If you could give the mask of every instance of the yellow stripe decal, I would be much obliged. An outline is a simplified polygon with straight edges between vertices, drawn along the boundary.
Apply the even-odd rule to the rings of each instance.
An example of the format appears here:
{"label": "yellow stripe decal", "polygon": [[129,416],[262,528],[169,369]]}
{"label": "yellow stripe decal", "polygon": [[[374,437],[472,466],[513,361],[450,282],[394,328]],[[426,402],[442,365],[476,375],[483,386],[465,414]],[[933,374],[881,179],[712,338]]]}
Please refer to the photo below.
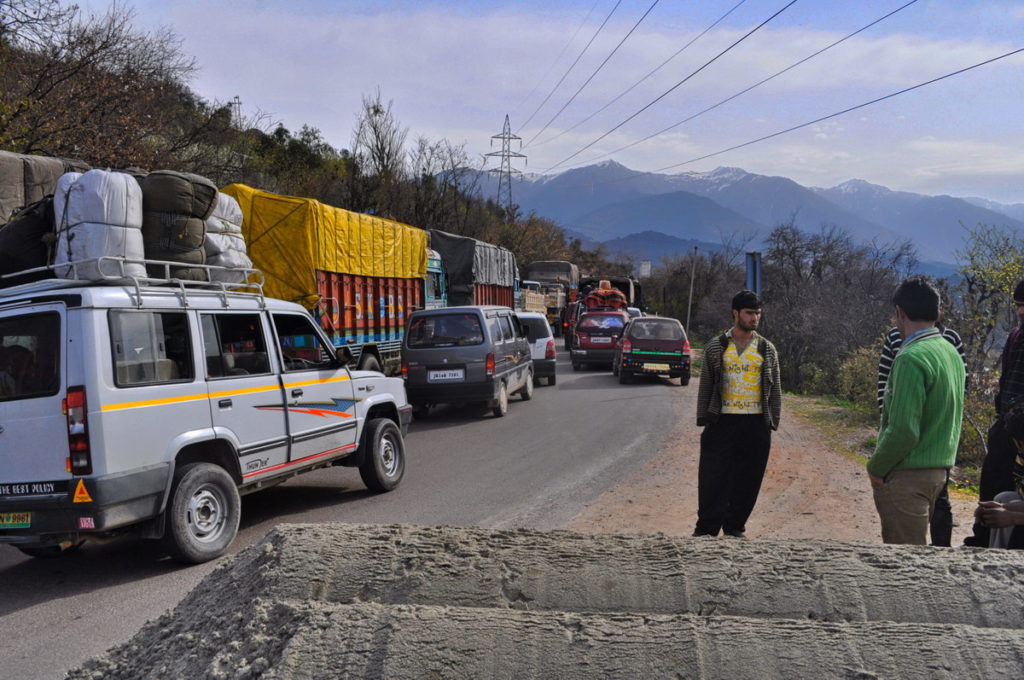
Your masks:
{"label": "yellow stripe decal", "polygon": [[[164,398],[103,405],[100,410],[104,412],[159,405],[190,402],[199,400],[214,399],[279,390],[279,386],[275,384],[248,388]],[[323,379],[318,379],[285,384],[285,389],[289,388],[346,381],[351,379],[348,376]]]}

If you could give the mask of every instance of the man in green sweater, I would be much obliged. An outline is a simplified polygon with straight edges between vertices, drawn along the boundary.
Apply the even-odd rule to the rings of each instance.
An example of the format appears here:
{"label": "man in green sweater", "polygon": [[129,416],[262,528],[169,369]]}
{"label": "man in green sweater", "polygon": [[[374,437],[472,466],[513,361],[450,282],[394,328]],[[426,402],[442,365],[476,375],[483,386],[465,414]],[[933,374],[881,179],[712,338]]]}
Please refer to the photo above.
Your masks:
{"label": "man in green sweater", "polygon": [[884,395],[880,429],[876,449],[867,466],[885,543],[926,545],[929,522],[935,500],[946,483],[949,469],[955,461],[961,426],[965,377],[964,364],[957,352],[935,326],[940,316],[938,291],[926,277],[914,276],[903,281],[894,293],[896,324],[903,338],[902,348],[893,363],[892,370]]}

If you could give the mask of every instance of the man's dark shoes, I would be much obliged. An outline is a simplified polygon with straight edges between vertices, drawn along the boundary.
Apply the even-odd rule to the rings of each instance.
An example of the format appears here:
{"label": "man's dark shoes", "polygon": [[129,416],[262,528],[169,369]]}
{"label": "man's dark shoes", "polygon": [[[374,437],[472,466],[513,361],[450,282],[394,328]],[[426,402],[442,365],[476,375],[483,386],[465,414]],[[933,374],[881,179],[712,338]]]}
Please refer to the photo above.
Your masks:
{"label": "man's dark shoes", "polygon": [[697,529],[692,534],[693,537],[709,537],[716,536],[718,533],[713,533],[709,531]]}
{"label": "man's dark shoes", "polygon": [[727,536],[735,538],[746,538],[745,532],[743,530],[727,529],[723,529],[723,533]]}

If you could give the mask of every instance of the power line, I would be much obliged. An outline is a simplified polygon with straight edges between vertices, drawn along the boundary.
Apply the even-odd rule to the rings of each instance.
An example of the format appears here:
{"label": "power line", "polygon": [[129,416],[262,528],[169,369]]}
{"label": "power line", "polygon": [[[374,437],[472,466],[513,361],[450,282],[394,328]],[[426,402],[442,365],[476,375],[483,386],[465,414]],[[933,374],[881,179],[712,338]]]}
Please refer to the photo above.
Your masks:
{"label": "power line", "polygon": [[633,33],[656,6],[660,0],[655,0],[646,11],[595,70],[569,99],[543,127],[543,128],[530,139],[525,146],[529,147],[538,136],[548,129],[552,122],[567,108],[602,69],[619,49]]}
{"label": "power line", "polygon": [[641,84],[665,66],[730,15],[734,11],[747,1],[741,0],[740,1],[690,41],[632,85],[603,106],[569,128],[538,144],[540,146],[551,142],[574,130],[605,110]]}
{"label": "power line", "polygon": [[571,155],[544,171],[548,172],[562,165],[597,143],[639,115],[672,92],[736,46],[798,1],[792,0],[784,6],[721,52],[675,85],[605,133]]}
{"label": "power line", "polygon": [[693,120],[730,101],[764,84],[832,48],[881,22],[917,2],[919,0],[910,0],[909,2],[840,39],[796,62],[782,70],[736,93],[731,96],[655,133],[606,153],[591,158],[586,161],[582,161],[577,165],[584,165],[621,152],[665,133]]}
{"label": "power line", "polygon": [[682,162],[660,168],[651,172],[660,172],[703,160],[789,133],[868,106],[920,88],[1011,56],[1023,52],[1024,48],[1020,48],[1015,50],[959,70],[883,96],[869,101],[799,125],[709,154]]}
{"label": "power line", "polygon": [[541,103],[520,127],[518,131],[523,129],[547,102],[584,55],[608,22],[623,0],[617,0],[615,5],[587,44]]}
{"label": "power line", "polygon": [[531,91],[513,110],[513,114],[517,112],[537,91],[540,86],[540,83],[546,80],[548,76],[576,38],[601,0],[595,0],[593,5],[568,41],[567,41],[558,55],[550,64],[548,68]]}

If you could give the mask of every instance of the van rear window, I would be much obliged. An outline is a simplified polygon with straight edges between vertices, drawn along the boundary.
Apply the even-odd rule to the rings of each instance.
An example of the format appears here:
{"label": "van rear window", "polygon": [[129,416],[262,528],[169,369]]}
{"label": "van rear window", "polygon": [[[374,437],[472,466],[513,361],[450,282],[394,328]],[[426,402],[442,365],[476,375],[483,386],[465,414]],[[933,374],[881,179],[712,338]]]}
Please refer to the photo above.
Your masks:
{"label": "van rear window", "polygon": [[60,314],[53,312],[42,313],[0,318],[0,401],[16,400],[56,395],[60,385]]}
{"label": "van rear window", "polygon": [[620,315],[591,315],[582,318],[579,323],[579,328],[584,329],[620,329],[626,324]]}
{"label": "van rear window", "polygon": [[629,332],[631,338],[643,340],[648,339],[652,339],[676,341],[681,341],[684,335],[682,326],[679,323],[670,321],[657,321],[635,320],[631,326]]}
{"label": "van rear window", "polygon": [[482,344],[485,339],[478,315],[464,313],[457,314],[425,315],[413,319],[408,330],[406,342],[409,348],[424,348],[462,346]]}

